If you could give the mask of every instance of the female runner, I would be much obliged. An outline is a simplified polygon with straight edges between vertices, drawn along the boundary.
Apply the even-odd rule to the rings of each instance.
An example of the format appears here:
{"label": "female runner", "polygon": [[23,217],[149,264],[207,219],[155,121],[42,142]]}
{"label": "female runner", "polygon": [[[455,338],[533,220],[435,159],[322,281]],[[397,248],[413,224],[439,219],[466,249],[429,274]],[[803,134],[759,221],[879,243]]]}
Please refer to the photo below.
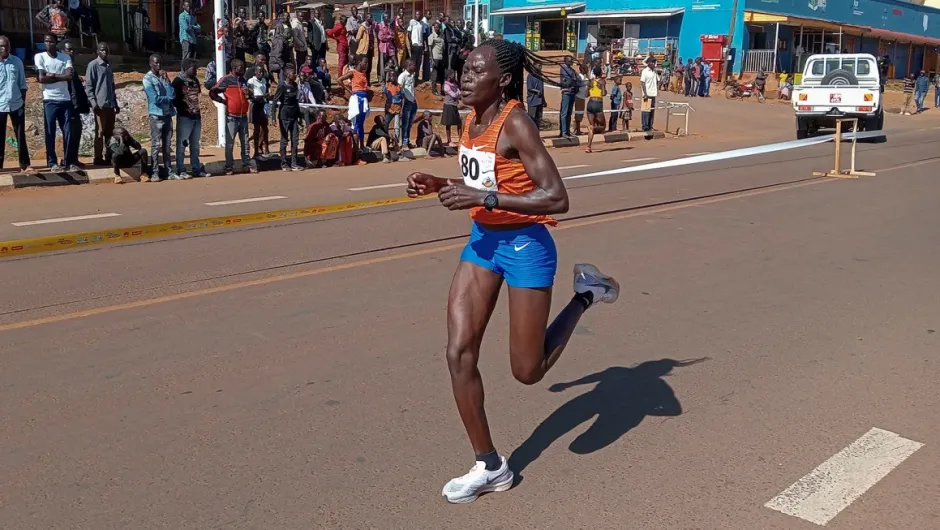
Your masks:
{"label": "female runner", "polygon": [[446,356],[457,407],[476,455],[476,465],[466,474],[447,482],[441,494],[451,503],[469,503],[485,492],[509,490],[513,482],[513,473],[493,445],[485,413],[483,384],[477,365],[485,328],[493,311],[504,278],[509,287],[510,337],[510,362],[513,376],[527,386],[540,381],[560,356],[583,312],[594,303],[616,301],[620,285],[591,265],[581,264],[574,266],[574,297],[547,328],[557,257],[554,242],[545,225],[557,224],[549,215],[568,211],[568,196],[556,166],[541,141],[538,130],[520,102],[524,96],[523,71],[541,77],[541,60],[522,46],[507,40],[487,39],[468,56],[461,79],[462,100],[471,108],[460,143],[458,156],[463,182],[448,180],[423,173],[414,173],[407,178],[408,195],[412,197],[438,192],[440,202],[450,210],[469,210],[473,223],[469,241],[462,254],[449,292],[447,322],[449,335]]}
{"label": "female runner", "polygon": [[590,79],[588,89],[588,99],[586,107],[588,126],[588,142],[585,151],[587,153],[592,153],[592,147],[595,134],[602,134],[606,131],[607,125],[603,112],[603,98],[607,95],[606,86],[606,79],[602,78],[602,70],[599,66],[595,66],[592,72],[594,76]]}

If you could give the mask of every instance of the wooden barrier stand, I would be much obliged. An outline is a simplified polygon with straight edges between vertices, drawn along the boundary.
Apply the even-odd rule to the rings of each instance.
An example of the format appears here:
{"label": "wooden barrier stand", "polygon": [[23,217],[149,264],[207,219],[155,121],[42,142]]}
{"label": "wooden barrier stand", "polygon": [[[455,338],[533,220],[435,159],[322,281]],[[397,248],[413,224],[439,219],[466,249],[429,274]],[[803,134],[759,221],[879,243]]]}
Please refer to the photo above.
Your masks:
{"label": "wooden barrier stand", "polygon": [[861,176],[874,176],[877,174],[870,172],[862,172],[856,170],[856,151],[857,139],[853,134],[851,146],[850,168],[846,171],[841,170],[841,153],[842,131],[844,122],[851,122],[853,125],[853,130],[857,132],[858,126],[858,118],[845,118],[836,120],[836,129],[834,141],[835,146],[834,165],[834,169],[830,172],[814,172],[813,176],[840,178],[857,178]]}

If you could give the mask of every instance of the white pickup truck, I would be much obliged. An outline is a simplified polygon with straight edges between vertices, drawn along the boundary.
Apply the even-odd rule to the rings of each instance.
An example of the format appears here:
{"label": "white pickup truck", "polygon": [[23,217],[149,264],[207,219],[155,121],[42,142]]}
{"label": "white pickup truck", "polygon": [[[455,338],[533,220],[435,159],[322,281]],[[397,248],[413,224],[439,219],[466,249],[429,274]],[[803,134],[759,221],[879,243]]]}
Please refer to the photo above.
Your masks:
{"label": "white pickup truck", "polygon": [[883,86],[877,59],[869,54],[816,54],[807,60],[800,85],[794,88],[791,100],[796,114],[797,138],[803,139],[823,128],[834,128],[837,118],[859,118],[859,130],[871,131],[882,130],[884,118],[882,103]]}

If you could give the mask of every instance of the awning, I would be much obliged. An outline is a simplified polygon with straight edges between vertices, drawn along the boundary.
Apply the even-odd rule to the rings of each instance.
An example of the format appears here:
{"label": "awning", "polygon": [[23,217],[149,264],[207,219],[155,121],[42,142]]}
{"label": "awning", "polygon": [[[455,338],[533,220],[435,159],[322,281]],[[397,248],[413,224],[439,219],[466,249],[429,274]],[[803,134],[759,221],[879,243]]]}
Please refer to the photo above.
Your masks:
{"label": "awning", "polygon": [[295,7],[294,10],[309,10],[318,9],[329,4],[322,2],[315,2],[313,3],[309,3]]}
{"label": "awning", "polygon": [[872,28],[864,33],[864,36],[883,39],[881,40],[896,41],[902,43],[910,43],[920,45],[931,45],[935,46],[940,45],[940,39],[897,32],[881,29]]}
{"label": "awning", "polygon": [[489,14],[498,16],[517,15],[542,14],[560,14],[563,9],[568,13],[575,11],[579,11],[585,8],[586,3],[582,2],[580,3],[568,3],[530,6],[522,7],[504,8],[491,11]]}
{"label": "awning", "polygon": [[631,18],[629,19],[644,18],[654,19],[661,18],[667,18],[684,13],[685,8],[667,8],[663,9],[635,9],[613,10],[588,10],[569,16],[570,19],[591,19],[620,18]]}

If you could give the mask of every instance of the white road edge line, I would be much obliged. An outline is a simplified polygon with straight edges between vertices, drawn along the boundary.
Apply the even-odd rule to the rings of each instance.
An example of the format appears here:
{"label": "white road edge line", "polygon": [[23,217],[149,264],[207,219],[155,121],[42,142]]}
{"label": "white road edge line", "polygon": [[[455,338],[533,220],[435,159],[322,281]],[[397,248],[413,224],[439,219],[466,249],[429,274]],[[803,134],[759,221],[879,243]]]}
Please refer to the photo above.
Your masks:
{"label": "white road edge line", "polygon": [[248,203],[265,201],[285,199],[288,197],[284,196],[266,196],[264,197],[260,197],[241,199],[223,201],[211,202],[204,203],[205,205],[210,206],[218,206],[236,204]]}
{"label": "white road edge line", "polygon": [[696,153],[692,153],[684,154],[683,156],[689,157],[690,156],[697,156],[710,154],[713,152],[698,152]]}
{"label": "white road edge line", "polygon": [[577,169],[579,168],[590,167],[590,165],[584,164],[578,164],[580,165],[561,166],[556,168],[559,170]]}
{"label": "white road edge line", "polygon": [[75,221],[113,217],[122,215],[118,213],[104,213],[102,214],[94,214],[79,216],[45,219],[41,220],[17,222],[12,222],[11,225],[19,227],[55,223]]}
{"label": "white road edge line", "polygon": [[823,526],[830,521],[921,447],[922,443],[906,439],[895,433],[877,428],[872,429],[766,503],[765,507]]}
{"label": "white road edge line", "polygon": [[379,185],[353,188],[348,188],[348,191],[364,191],[376,189],[380,189],[401,187],[405,187],[406,183],[402,182],[398,183]]}
{"label": "white road edge line", "polygon": [[654,157],[643,157],[645,158],[627,159],[623,160],[620,162],[629,163],[645,162],[650,161],[659,160],[658,158]]}

